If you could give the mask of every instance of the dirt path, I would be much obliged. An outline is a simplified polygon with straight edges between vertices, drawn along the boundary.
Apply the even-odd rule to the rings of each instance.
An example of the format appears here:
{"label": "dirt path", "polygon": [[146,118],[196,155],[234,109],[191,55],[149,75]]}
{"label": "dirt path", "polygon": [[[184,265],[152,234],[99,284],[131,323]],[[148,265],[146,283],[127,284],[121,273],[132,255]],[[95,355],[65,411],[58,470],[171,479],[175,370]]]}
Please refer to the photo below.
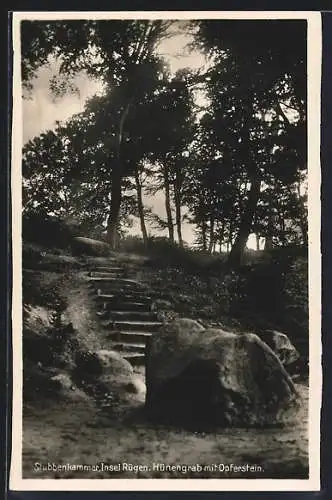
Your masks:
{"label": "dirt path", "polygon": [[[139,413],[135,412],[122,419],[115,420],[96,408],[93,401],[82,394],[73,394],[72,400],[65,400],[66,412],[62,401],[26,408],[24,415],[24,477],[42,478],[103,478],[144,477],[148,478],[169,477],[227,477],[227,472],[211,471],[203,473],[163,472],[157,469],[155,464],[181,465],[202,464],[242,464],[261,465],[264,471],[254,473],[232,473],[233,477],[298,478],[307,477],[307,418],[304,411],[299,418],[297,425],[282,429],[233,429],[221,430],[217,433],[195,433],[163,426],[149,426]],[[77,465],[81,464],[94,465],[101,462],[110,465],[129,463],[136,465],[145,465],[148,470],[137,472],[124,471],[72,472],[35,471],[35,464],[39,463],[45,466],[49,463]],[[307,387],[297,386],[305,399],[307,399]]]}

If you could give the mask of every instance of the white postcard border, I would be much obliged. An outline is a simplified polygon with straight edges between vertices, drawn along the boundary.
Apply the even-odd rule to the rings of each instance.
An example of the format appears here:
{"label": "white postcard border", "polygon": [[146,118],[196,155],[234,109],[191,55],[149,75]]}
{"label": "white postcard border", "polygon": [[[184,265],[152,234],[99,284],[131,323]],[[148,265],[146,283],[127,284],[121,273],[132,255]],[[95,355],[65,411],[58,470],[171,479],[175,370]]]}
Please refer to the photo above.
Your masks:
{"label": "white postcard border", "polygon": [[[13,270],[12,312],[13,378],[12,435],[12,449],[9,486],[11,490],[20,491],[42,490],[47,491],[316,491],[320,489],[320,422],[322,379],[321,357],[322,353],[321,334],[321,251],[320,238],[321,216],[320,186],[321,182],[320,161],[320,97],[322,48],[321,43],[321,16],[320,12],[296,11],[250,11],[244,12],[222,11],[218,12],[190,11],[85,12],[29,12],[13,12],[13,105],[11,194],[12,198],[12,248]],[[21,20],[89,19],[173,19],[177,20],[196,19],[306,19],[308,24],[308,217],[309,249],[309,386],[309,479],[304,480],[244,479],[69,479],[22,479],[22,471],[22,315],[22,258],[21,254],[22,242],[22,222],[21,218],[22,196],[21,191],[22,179],[21,175],[22,127],[22,94],[20,71],[20,61],[21,57],[19,24]]]}

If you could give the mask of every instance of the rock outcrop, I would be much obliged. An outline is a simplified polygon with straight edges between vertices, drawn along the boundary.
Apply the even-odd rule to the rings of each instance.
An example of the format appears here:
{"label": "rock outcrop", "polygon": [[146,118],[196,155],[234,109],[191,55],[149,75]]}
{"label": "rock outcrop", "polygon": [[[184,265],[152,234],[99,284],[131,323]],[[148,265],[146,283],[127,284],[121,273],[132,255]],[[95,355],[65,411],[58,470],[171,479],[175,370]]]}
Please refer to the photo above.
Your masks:
{"label": "rock outcrop", "polygon": [[76,237],[72,239],[71,247],[73,255],[78,256],[82,255],[97,256],[106,256],[110,255],[110,246],[105,242],[89,238],[83,237]]}

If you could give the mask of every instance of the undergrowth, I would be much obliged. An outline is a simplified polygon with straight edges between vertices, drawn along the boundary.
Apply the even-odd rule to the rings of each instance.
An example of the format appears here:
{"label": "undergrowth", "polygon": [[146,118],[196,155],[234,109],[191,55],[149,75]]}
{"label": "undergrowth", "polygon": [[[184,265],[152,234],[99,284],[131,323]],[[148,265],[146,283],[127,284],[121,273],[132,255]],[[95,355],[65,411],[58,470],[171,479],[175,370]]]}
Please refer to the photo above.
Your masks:
{"label": "undergrowth", "polygon": [[230,269],[227,265],[227,260],[224,254],[213,255],[177,247],[161,240],[152,244],[153,250],[147,250],[148,258],[143,269],[139,274],[139,279],[146,281],[156,297],[156,307],[160,314],[167,319],[173,316],[189,317],[200,320],[207,326],[222,326],[226,329],[247,330],[258,332],[265,329],[277,329],[287,334],[304,356],[308,356],[308,260],[304,249],[290,248],[275,249],[269,252],[247,252],[244,265],[236,269]]}

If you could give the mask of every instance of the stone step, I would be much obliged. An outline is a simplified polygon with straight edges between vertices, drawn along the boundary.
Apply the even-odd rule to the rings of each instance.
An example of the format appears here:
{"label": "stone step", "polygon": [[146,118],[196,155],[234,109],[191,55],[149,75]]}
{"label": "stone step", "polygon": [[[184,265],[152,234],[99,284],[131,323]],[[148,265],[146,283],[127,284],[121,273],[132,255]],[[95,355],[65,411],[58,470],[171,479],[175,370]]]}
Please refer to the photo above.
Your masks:
{"label": "stone step", "polygon": [[100,294],[111,295],[119,295],[132,294],[132,293],[137,295],[142,294],[142,295],[147,291],[131,285],[123,285],[121,284],[119,285],[115,283],[108,287],[103,286],[103,284],[98,284],[96,287],[96,284],[90,285],[91,289],[98,295]]}
{"label": "stone step", "polygon": [[139,331],[154,332],[158,330],[162,326],[163,322],[153,321],[143,321],[118,320],[114,321],[106,321],[102,323],[105,328],[121,331],[134,331],[132,332]]}
{"label": "stone step", "polygon": [[[148,294],[149,297],[154,300],[166,300],[170,301],[173,300],[173,294],[167,292],[157,291],[148,287],[148,285],[144,283],[140,283],[142,288],[134,289],[136,288],[129,288],[125,287],[124,291],[130,293],[138,295],[141,293],[144,294]],[[97,284],[99,285],[95,288],[100,291],[100,293],[107,294],[111,294],[116,290],[112,286],[108,286],[108,284]]]}
{"label": "stone step", "polygon": [[136,353],[127,353],[120,351],[118,351],[121,356],[125,359],[133,366],[143,366],[145,363],[145,356],[144,354]]}
{"label": "stone step", "polygon": [[116,300],[120,301],[133,300],[141,302],[146,302],[152,300],[149,290],[136,290],[132,289],[118,290],[106,291],[100,288],[96,289],[96,297],[99,297],[103,299]]}
{"label": "stone step", "polygon": [[116,292],[118,293],[123,291],[126,292],[143,292],[147,290],[147,289],[138,283],[116,279],[117,278],[110,280],[109,278],[107,282],[99,281],[104,279],[102,278],[89,278],[89,286],[97,291],[99,290],[103,293],[112,293]]}
{"label": "stone step", "polygon": [[114,284],[126,286],[126,285],[131,286],[137,286],[141,288],[146,288],[144,284],[135,280],[127,278],[107,277],[89,277],[88,280],[91,284],[97,283],[98,284],[106,284],[110,286]]}
{"label": "stone step", "polygon": [[161,290],[160,291],[158,290],[153,289],[152,291],[151,289],[151,295],[154,299],[171,300],[173,299],[173,293]]}
{"label": "stone step", "polygon": [[97,267],[108,267],[106,268],[113,267],[117,267],[119,266],[119,262],[117,258],[113,257],[106,257],[108,258],[102,257],[98,257],[86,256],[85,261],[86,261],[86,265],[91,269],[95,269]]}
{"label": "stone step", "polygon": [[131,311],[109,310],[105,310],[101,316],[105,319],[110,319],[112,322],[120,320],[121,321],[149,321],[153,322],[157,321],[157,315],[148,311]]}
{"label": "stone step", "polygon": [[95,300],[101,309],[105,311],[110,309],[119,310],[138,310],[151,311],[152,307],[152,302],[150,297],[142,297],[124,296],[120,297],[112,295],[106,294],[107,295],[102,294],[94,297]]}
{"label": "stone step", "polygon": [[121,267],[113,266],[106,267],[102,266],[96,266],[90,271],[95,272],[104,272],[108,273],[117,272],[125,272],[125,268]]}
{"label": "stone step", "polygon": [[128,298],[127,301],[117,300],[119,299],[115,298],[108,301],[109,302],[104,302],[102,312],[106,312],[114,310],[117,311],[132,311],[139,312],[137,311],[147,312],[151,312],[151,301],[141,302],[135,302],[132,298]]}
{"label": "stone step", "polygon": [[144,354],[146,346],[145,342],[137,343],[130,343],[120,342],[112,345],[112,349],[126,353],[131,353],[133,352],[137,354]]}
{"label": "stone step", "polygon": [[145,344],[148,339],[152,334],[152,332],[140,331],[132,332],[134,331],[113,331],[107,334],[107,338],[112,341],[116,343],[127,344],[136,344],[141,343]]}
{"label": "stone step", "polygon": [[121,279],[124,275],[125,274],[123,270],[119,270],[121,271],[110,271],[106,272],[94,271],[90,271],[89,273],[89,277],[94,278],[108,278],[115,279],[119,278]]}

